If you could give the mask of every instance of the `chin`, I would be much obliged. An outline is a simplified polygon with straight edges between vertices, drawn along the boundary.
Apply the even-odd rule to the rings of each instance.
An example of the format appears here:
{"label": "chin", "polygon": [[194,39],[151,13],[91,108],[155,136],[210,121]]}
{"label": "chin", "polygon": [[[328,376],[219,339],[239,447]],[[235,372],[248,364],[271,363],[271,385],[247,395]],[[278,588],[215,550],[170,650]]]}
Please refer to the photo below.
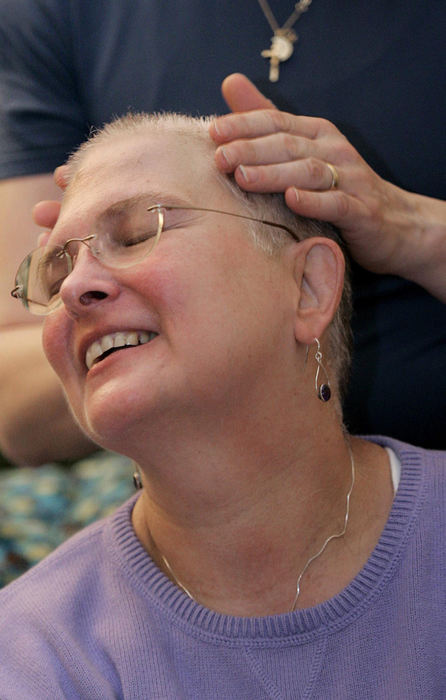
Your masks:
{"label": "chin", "polygon": [[160,404],[166,404],[159,396],[155,397],[154,392],[141,391],[141,385],[133,389],[127,385],[124,391],[121,386],[110,384],[90,392],[87,390],[78,419],[83,430],[97,443],[103,447],[124,454],[128,454],[127,448],[131,449],[137,440],[141,440],[141,433],[147,430],[147,425],[153,426],[154,417],[159,411]]}
{"label": "chin", "polygon": [[125,447],[131,440],[132,429],[134,430],[136,421],[133,413],[126,410],[125,406],[101,409],[100,407],[92,406],[85,411],[81,426],[86,433],[97,443],[104,448],[119,452],[125,452]]}

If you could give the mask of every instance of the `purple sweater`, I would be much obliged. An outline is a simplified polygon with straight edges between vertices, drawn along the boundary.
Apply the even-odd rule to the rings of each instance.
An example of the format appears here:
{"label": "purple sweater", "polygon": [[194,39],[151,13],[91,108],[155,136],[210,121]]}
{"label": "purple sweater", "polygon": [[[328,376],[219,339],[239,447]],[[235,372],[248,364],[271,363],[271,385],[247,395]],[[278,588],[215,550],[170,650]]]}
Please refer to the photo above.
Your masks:
{"label": "purple sweater", "polygon": [[7,700],[146,698],[209,700],[285,698],[419,700],[446,698],[446,454],[426,451],[380,437],[375,441],[393,448],[402,463],[401,480],[387,524],[371,557],[356,578],[339,595],[313,608],[265,618],[237,618],[218,614],[193,602],[161,573],[141,546],[131,527],[130,514],[135,501],[134,497],[109,518],[85,529],[16,581],[0,591],[0,699]]}

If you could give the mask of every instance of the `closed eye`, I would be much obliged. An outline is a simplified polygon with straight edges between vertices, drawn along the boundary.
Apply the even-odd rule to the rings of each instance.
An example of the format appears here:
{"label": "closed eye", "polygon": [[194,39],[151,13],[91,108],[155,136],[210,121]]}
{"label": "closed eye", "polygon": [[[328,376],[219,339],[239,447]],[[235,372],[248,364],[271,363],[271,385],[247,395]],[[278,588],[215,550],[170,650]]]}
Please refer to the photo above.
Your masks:
{"label": "closed eye", "polygon": [[156,237],[158,231],[148,231],[137,234],[133,234],[128,237],[124,237],[120,240],[115,242],[119,244],[124,247],[132,247],[142,243],[146,242],[152,238]]}

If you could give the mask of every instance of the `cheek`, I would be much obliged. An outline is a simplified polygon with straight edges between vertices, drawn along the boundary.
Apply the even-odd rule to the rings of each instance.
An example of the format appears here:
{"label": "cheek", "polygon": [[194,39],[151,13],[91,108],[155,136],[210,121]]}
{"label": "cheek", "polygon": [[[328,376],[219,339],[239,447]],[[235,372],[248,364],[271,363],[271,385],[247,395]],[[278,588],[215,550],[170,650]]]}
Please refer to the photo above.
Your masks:
{"label": "cheek", "polygon": [[172,348],[182,354],[186,353],[192,364],[200,367],[213,366],[217,363],[222,367],[233,363],[235,355],[239,356],[242,351],[247,355],[254,354],[257,345],[265,332],[265,317],[269,319],[274,302],[272,293],[271,264],[256,256],[248,245],[235,253],[232,249],[226,250],[224,245],[206,251],[204,245],[192,254],[157,270],[153,289],[158,298],[162,321]]}
{"label": "cheek", "polygon": [[65,326],[63,315],[56,312],[46,317],[43,328],[42,341],[44,352],[50,364],[60,380],[68,403],[74,415],[77,419],[80,425],[85,429],[85,425],[82,390],[79,380],[75,373],[69,352],[70,343],[69,342],[70,335],[68,330]]}
{"label": "cheek", "polygon": [[49,362],[62,381],[67,374],[68,360],[68,337],[61,313],[57,311],[45,318],[42,335],[42,343],[45,354]]}
{"label": "cheek", "polygon": [[165,330],[183,319],[195,309],[200,306],[204,298],[212,293],[207,275],[208,264],[201,260],[199,255],[200,250],[194,251],[192,246],[170,245],[170,240],[157,257],[153,256],[150,265],[142,265],[138,268],[134,268],[129,283],[129,288],[139,296],[139,301],[159,316],[162,327]]}

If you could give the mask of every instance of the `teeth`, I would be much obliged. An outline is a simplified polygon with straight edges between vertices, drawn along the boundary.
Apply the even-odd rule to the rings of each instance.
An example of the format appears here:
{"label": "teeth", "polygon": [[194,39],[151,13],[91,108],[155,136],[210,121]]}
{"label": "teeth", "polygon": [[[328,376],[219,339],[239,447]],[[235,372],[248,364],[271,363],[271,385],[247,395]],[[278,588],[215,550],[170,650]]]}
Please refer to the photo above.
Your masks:
{"label": "teeth", "polygon": [[119,332],[114,335],[113,346],[114,347],[121,347],[132,343],[127,343],[127,337],[125,333]]}
{"label": "teeth", "polygon": [[[137,331],[133,331],[127,335],[126,341],[126,345],[132,345],[134,346],[139,344]],[[115,343],[117,343],[117,339],[115,339]]]}
{"label": "teeth", "polygon": [[104,336],[100,342],[96,341],[93,345],[92,347],[94,347],[97,352],[101,353],[101,354],[114,347],[114,340],[112,336],[110,335],[106,335],[108,336]]}
{"label": "teeth", "polygon": [[127,346],[135,346],[147,343],[158,335],[154,332],[139,331],[133,331],[123,332],[119,332],[108,334],[99,339],[91,344],[87,350],[85,360],[86,365],[89,371],[98,358],[107,351],[113,348],[121,348]]}
{"label": "teeth", "polygon": [[85,361],[88,369],[92,367],[95,359],[103,353],[101,345],[97,340],[88,348],[86,355]]}

